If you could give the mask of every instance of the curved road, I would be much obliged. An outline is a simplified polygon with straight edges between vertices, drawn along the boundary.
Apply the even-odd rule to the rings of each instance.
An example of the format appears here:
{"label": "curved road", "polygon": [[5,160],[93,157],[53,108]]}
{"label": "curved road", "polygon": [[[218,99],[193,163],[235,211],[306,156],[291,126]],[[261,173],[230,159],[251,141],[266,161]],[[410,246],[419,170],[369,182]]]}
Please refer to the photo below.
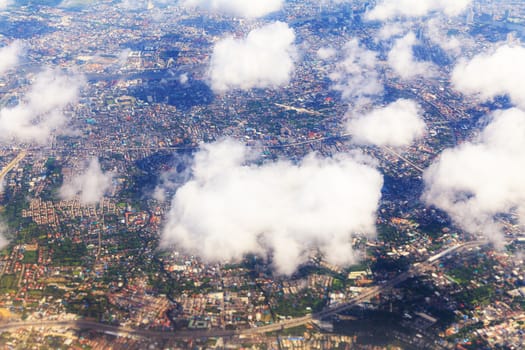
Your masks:
{"label": "curved road", "polygon": [[448,248],[437,254],[427,259],[425,262],[413,265],[409,271],[404,272],[380,286],[376,286],[371,288],[354,298],[343,304],[327,308],[319,312],[302,317],[288,320],[282,322],[260,327],[238,330],[221,330],[219,329],[188,331],[164,332],[158,331],[135,329],[104,324],[93,321],[81,320],[51,321],[47,320],[43,321],[33,321],[13,322],[5,324],[0,324],[0,333],[10,330],[22,328],[39,327],[65,327],[81,329],[83,328],[92,329],[101,332],[108,332],[114,334],[161,339],[175,339],[209,337],[229,337],[239,335],[245,335],[258,334],[272,332],[304,325],[314,320],[323,319],[344,311],[389,289],[406,280],[412,276],[424,271],[436,263],[440,260],[454,252],[470,249],[488,243],[486,240],[478,240],[456,245]]}

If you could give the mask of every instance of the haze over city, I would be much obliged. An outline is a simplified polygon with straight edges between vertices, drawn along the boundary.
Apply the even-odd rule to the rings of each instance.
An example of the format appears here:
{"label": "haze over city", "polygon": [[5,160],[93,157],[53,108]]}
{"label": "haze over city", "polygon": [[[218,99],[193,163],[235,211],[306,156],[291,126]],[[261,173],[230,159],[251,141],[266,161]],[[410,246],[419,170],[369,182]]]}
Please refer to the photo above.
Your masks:
{"label": "haze over city", "polygon": [[525,295],[524,255],[525,171],[525,2],[514,0],[121,0],[0,0],[0,346],[12,349],[225,349],[518,349],[524,347]]}

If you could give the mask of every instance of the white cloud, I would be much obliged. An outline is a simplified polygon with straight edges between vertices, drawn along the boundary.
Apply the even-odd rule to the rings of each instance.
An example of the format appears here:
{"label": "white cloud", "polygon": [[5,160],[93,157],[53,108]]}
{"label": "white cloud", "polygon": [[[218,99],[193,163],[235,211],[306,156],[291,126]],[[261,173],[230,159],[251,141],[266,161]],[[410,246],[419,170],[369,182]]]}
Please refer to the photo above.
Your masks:
{"label": "white cloud", "polygon": [[[146,16],[156,22],[164,17],[160,10],[162,10],[163,7],[172,5],[174,0],[120,0],[120,2],[116,3],[117,7],[127,10],[147,10],[142,13]],[[80,0],[63,0],[63,2],[77,2],[76,6],[80,5],[85,6],[90,3]]]}
{"label": "white cloud", "polygon": [[60,197],[64,199],[72,199],[78,196],[80,201],[85,204],[93,204],[99,202],[103,197],[112,187],[112,180],[115,175],[111,172],[103,172],[97,158],[93,158],[84,172],[75,176],[68,182],[63,184],[59,191]]}
{"label": "white cloud", "polygon": [[334,83],[333,89],[342,92],[342,98],[350,102],[356,106],[367,104],[374,98],[383,92],[383,86],[380,81],[378,70],[378,66],[377,53],[362,47],[356,38],[346,44],[343,50],[344,57],[341,61],[337,63],[335,71],[330,74],[330,78]]}
{"label": "white cloud", "polygon": [[0,0],[0,10],[6,9],[7,7],[11,6],[14,2],[13,0]]}
{"label": "white cloud", "polygon": [[5,232],[7,231],[6,225],[2,223],[0,223],[0,250],[4,248],[8,245],[9,242],[5,236]]}
{"label": "white cloud", "polygon": [[165,227],[162,236],[163,247],[173,244],[184,250],[200,256],[209,261],[238,260],[249,252],[264,256],[273,255],[273,263],[278,273],[289,274],[308,259],[307,251],[313,247],[319,248],[332,263],[347,264],[356,261],[358,257],[351,244],[351,236],[355,233],[370,235],[375,234],[375,219],[382,186],[382,176],[370,163],[369,159],[360,154],[341,154],[331,158],[322,158],[312,153],[297,164],[283,160],[257,165],[250,162],[254,156],[245,146],[230,140],[204,145],[196,155],[193,166],[193,179],[181,186],[173,198]]}
{"label": "white cloud", "polygon": [[395,22],[397,23],[387,23],[381,27],[375,38],[376,42],[383,40],[387,40],[393,37],[396,37],[401,35],[407,32],[406,23],[401,23]]}
{"label": "white cloud", "polygon": [[400,99],[384,107],[376,109],[367,114],[349,120],[347,127],[348,132],[352,134],[352,141],[359,144],[383,146],[391,146],[398,147],[410,145],[416,139],[420,138],[425,135],[426,126],[421,116],[421,111],[419,105],[413,101],[404,99]]}
{"label": "white cloud", "polygon": [[417,42],[416,36],[412,31],[403,37],[396,40],[394,46],[388,54],[388,58],[387,59],[388,63],[397,74],[403,79],[411,79],[418,76],[427,77],[432,76],[435,71],[433,65],[427,62],[416,61],[413,52],[413,47]]}
{"label": "white cloud", "polygon": [[500,47],[495,51],[491,53],[480,54],[476,56],[469,61],[465,60],[461,61],[453,70],[451,79],[456,89],[466,94],[478,94],[483,99],[488,100],[500,95],[507,95],[511,98],[512,102],[525,109],[525,90],[522,85],[525,80],[525,48],[518,46],[509,46],[505,45]]}
{"label": "white cloud", "polygon": [[62,0],[60,4],[57,6],[60,8],[64,8],[68,9],[69,8],[73,8],[84,7],[90,4],[90,2],[85,2],[81,0]]}
{"label": "white cloud", "polygon": [[275,87],[285,85],[289,82],[294,66],[294,58],[297,50],[294,45],[295,35],[293,29],[289,28],[287,24],[280,22],[275,22],[256,29],[252,30],[245,39],[237,39],[230,37],[220,40],[214,47],[209,73],[212,89],[217,92],[223,92],[230,89],[243,89]]}
{"label": "white cloud", "polygon": [[181,5],[192,7],[202,7],[214,11],[247,18],[256,18],[265,16],[273,12],[279,11],[283,7],[284,0],[183,0]]}
{"label": "white cloud", "polygon": [[193,159],[190,159],[190,155],[177,155],[175,163],[172,168],[162,173],[161,174],[156,187],[152,195],[152,197],[158,201],[163,202],[169,200],[169,198],[178,188],[191,179],[191,170],[189,165],[192,163]]}
{"label": "white cloud", "polygon": [[[143,10],[147,8],[148,0],[122,0],[115,6],[128,10]],[[61,7],[67,7],[68,3],[72,0],[63,0],[62,4],[64,5]]]}
{"label": "white cloud", "polygon": [[183,84],[184,85],[188,83],[189,79],[188,74],[186,73],[182,73],[184,74],[179,75],[178,79],[179,83]]}
{"label": "white cloud", "polygon": [[472,233],[482,233],[496,242],[500,241],[501,235],[501,229],[494,217],[498,214],[505,213],[515,213],[519,215],[521,224],[525,223],[525,183],[523,179],[523,169],[525,169],[525,112],[515,108],[510,110],[498,111],[493,114],[491,122],[483,131],[476,140],[445,151],[440,156],[424,173],[425,189],[423,197],[426,203],[433,205],[446,211],[459,226]]}
{"label": "white cloud", "polygon": [[322,47],[317,51],[317,55],[319,59],[324,60],[330,59],[330,58],[334,57],[337,53],[335,49],[331,47]]}
{"label": "white cloud", "polygon": [[425,31],[426,36],[430,39],[431,42],[439,46],[449,54],[458,56],[461,52],[463,47],[472,47],[472,39],[469,37],[457,35],[453,36],[449,35],[442,29],[443,25],[438,18],[434,18],[427,21]]}
{"label": "white cloud", "polygon": [[127,63],[132,51],[131,49],[127,48],[128,49],[124,49],[118,54],[117,65],[120,67],[124,67]]}
{"label": "white cloud", "polygon": [[371,20],[378,20],[383,21],[393,19],[397,17],[423,17],[434,11],[440,11],[449,16],[456,16],[462,13],[468,7],[472,0],[383,0],[374,8],[366,14],[366,19]]}
{"label": "white cloud", "polygon": [[20,56],[23,51],[23,46],[22,42],[17,40],[6,46],[0,48],[0,75],[3,75],[5,72],[14,67],[18,64]]}
{"label": "white cloud", "polygon": [[25,142],[34,142],[42,144],[48,141],[51,134],[66,123],[66,119],[62,112],[67,105],[76,101],[78,97],[79,90],[83,83],[83,79],[76,75],[68,75],[58,70],[47,69],[37,74],[34,78],[30,89],[17,106],[0,109],[0,140],[8,141],[13,140]]}
{"label": "white cloud", "polygon": [[[7,72],[9,70],[16,66],[19,62],[20,56],[24,49],[22,42],[17,40],[4,47],[0,48],[0,76]],[[5,237],[6,228],[5,224],[0,222],[0,250],[7,246],[9,242]],[[7,0],[0,0],[0,10],[4,9],[11,5],[13,1]],[[4,179],[2,176],[0,183],[0,193],[4,192]]]}

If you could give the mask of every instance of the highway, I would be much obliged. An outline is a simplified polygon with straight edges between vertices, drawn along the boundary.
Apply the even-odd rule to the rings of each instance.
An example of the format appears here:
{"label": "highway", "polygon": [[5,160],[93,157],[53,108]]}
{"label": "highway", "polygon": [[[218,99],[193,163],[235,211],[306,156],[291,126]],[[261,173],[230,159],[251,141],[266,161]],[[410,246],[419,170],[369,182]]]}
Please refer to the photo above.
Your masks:
{"label": "highway", "polygon": [[[119,153],[123,153],[133,151],[147,151],[154,152],[167,151],[171,152],[182,151],[194,151],[200,149],[201,145],[184,145],[182,146],[143,146],[135,147],[131,146],[110,148],[110,151]],[[276,145],[263,145],[263,148],[272,149],[284,149],[318,143],[329,140],[344,140],[352,137],[351,133],[344,133],[344,134],[324,136],[316,138],[292,142]],[[391,148],[386,146],[379,146],[382,150],[393,155],[417,171],[423,173],[425,170]],[[40,147],[28,150],[37,151],[60,151],[69,150],[66,148],[53,146],[53,147],[44,148]],[[99,147],[90,146],[88,147],[84,146],[80,148],[87,151],[99,151]],[[277,105],[284,107],[284,105]]]}
{"label": "highway", "polygon": [[5,175],[15,167],[26,155],[27,154],[26,151],[21,151],[17,156],[0,171],[0,181],[2,181]]}
{"label": "highway", "polygon": [[11,322],[6,324],[0,325],[0,333],[7,331],[23,328],[48,328],[59,327],[79,329],[91,329],[100,332],[112,334],[117,334],[121,336],[133,336],[151,339],[181,339],[207,337],[230,337],[241,333],[239,331],[214,329],[209,330],[182,331],[170,332],[154,331],[150,330],[134,329],[127,327],[107,325],[93,321],[81,320],[46,320],[42,321],[33,321]]}
{"label": "highway", "polygon": [[489,243],[485,240],[478,240],[456,245],[448,248],[430,257],[423,263],[415,265],[408,271],[404,272],[383,284],[371,288],[345,303],[327,308],[319,312],[301,318],[297,318],[261,327],[243,330],[243,334],[263,333],[277,331],[282,329],[293,328],[308,323],[315,319],[321,319],[326,318],[347,310],[364,301],[374,297],[383,292],[386,291],[413,276],[424,271],[440,260],[454,252],[473,248],[482,245]]}
{"label": "highway", "polygon": [[307,114],[318,116],[323,116],[323,114],[319,112],[311,110],[304,108],[296,107],[278,103],[275,103],[275,106],[282,108],[287,111],[294,111],[298,113],[302,113]]}
{"label": "highway", "polygon": [[319,312],[301,317],[287,320],[265,326],[238,330],[224,330],[218,329],[187,331],[166,332],[136,329],[126,327],[114,326],[104,324],[92,321],[82,320],[75,320],[55,321],[51,320],[11,322],[4,324],[0,324],[0,333],[6,331],[23,328],[38,327],[64,327],[80,329],[92,329],[97,331],[128,336],[134,336],[159,339],[176,339],[210,337],[229,337],[241,335],[251,335],[279,331],[285,329],[292,328],[304,325],[312,321],[326,318],[347,310],[364,301],[374,297],[381,293],[386,291],[413,276],[424,271],[444,258],[452,253],[477,247],[489,243],[485,240],[478,240],[455,245],[444,250],[430,257],[424,262],[415,264],[407,271],[400,274],[392,279],[381,285],[372,287],[354,298],[345,303],[331,307],[326,308]]}
{"label": "highway", "polygon": [[380,148],[386,151],[387,151],[395,156],[399,159],[403,161],[414,169],[421,173],[424,173],[424,169],[415,164],[409,160],[408,159],[392,149],[392,148],[385,146],[383,146]]}

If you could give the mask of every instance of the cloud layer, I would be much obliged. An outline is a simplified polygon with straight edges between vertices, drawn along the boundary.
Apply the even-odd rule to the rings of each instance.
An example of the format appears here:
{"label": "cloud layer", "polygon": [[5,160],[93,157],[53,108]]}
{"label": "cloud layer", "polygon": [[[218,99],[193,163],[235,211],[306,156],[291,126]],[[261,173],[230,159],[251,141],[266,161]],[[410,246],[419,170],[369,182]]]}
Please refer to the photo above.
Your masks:
{"label": "cloud layer", "polygon": [[[19,61],[19,58],[23,50],[23,45],[21,41],[15,41],[10,44],[1,48],[0,49],[0,75],[3,75],[7,71],[17,65]],[[1,4],[0,7],[1,10]]]}
{"label": "cloud layer", "polygon": [[66,123],[66,118],[63,114],[62,111],[67,105],[76,101],[78,97],[80,88],[83,83],[83,79],[76,75],[68,75],[59,70],[47,69],[37,74],[34,78],[30,89],[17,106],[0,109],[0,140],[7,141],[14,140],[24,142],[34,142],[42,144],[47,142],[52,132],[61,127]]}
{"label": "cloud layer", "polygon": [[294,44],[295,36],[294,31],[287,24],[280,22],[275,22],[256,29],[252,30],[245,39],[237,39],[230,37],[220,40],[214,47],[209,73],[212,89],[217,92],[222,92],[232,89],[243,89],[277,87],[288,83],[294,68],[294,58],[296,51]]}
{"label": "cloud layer", "polygon": [[376,4],[378,5],[366,14],[366,18],[369,20],[378,20],[382,21],[389,20],[399,17],[423,17],[434,11],[440,11],[449,16],[456,16],[465,11],[471,2],[471,0],[384,0]]}
{"label": "cloud layer", "polygon": [[219,12],[241,17],[252,18],[262,17],[281,9],[283,5],[284,0],[184,0],[181,5],[188,7],[201,7],[212,11]]}
{"label": "cloud layer", "polygon": [[434,69],[431,63],[426,62],[416,61],[413,52],[413,47],[417,42],[414,32],[410,32],[403,37],[396,40],[392,49],[388,54],[388,63],[396,73],[403,79],[410,79],[419,76],[427,77],[432,76]]}
{"label": "cloud layer", "polygon": [[9,241],[6,239],[5,234],[5,233],[7,229],[5,225],[6,224],[0,223],[0,250],[1,250],[9,244]]}
{"label": "cloud layer", "polygon": [[103,198],[104,194],[110,190],[112,186],[112,181],[114,174],[110,172],[103,172],[97,158],[93,158],[84,172],[72,178],[70,182],[63,184],[59,191],[60,198],[69,200],[78,196],[80,201],[85,204],[93,204],[98,202]]}
{"label": "cloud layer", "polygon": [[162,202],[170,200],[170,194],[173,194],[178,188],[191,179],[191,170],[188,165],[192,163],[192,158],[188,155],[176,155],[176,160],[173,165],[172,168],[160,174],[157,185],[151,196],[156,200]]}
{"label": "cloud layer", "polygon": [[480,54],[471,59],[470,61],[464,60],[455,67],[452,74],[452,81],[456,89],[467,94],[478,94],[483,99],[488,100],[500,95],[508,95],[514,103],[518,105],[522,108],[525,108],[525,89],[523,89],[523,83],[525,80],[525,48],[518,46],[510,46],[506,45],[500,47],[494,52],[486,54]]}
{"label": "cloud layer", "polygon": [[368,103],[377,96],[383,92],[383,88],[378,71],[378,64],[377,53],[366,49],[360,45],[357,39],[353,39],[346,44],[343,50],[344,58],[338,63],[334,72],[330,74],[330,78],[334,83],[333,89],[341,92],[343,100],[351,101],[356,106],[363,105]]}
{"label": "cloud layer", "polygon": [[317,57],[322,60],[327,60],[333,57],[337,54],[337,52],[334,48],[328,47],[321,47],[317,52]]}
{"label": "cloud layer", "polygon": [[426,21],[425,31],[425,35],[429,38],[431,42],[437,45],[444,50],[450,55],[454,57],[460,55],[464,47],[473,47],[473,42],[472,38],[463,34],[449,35],[444,28],[444,26],[438,18],[434,18]]}
{"label": "cloud layer", "polygon": [[1,10],[5,9],[14,3],[14,1],[12,0],[0,0],[0,10]]}
{"label": "cloud layer", "polygon": [[503,213],[517,213],[522,224],[525,223],[525,183],[523,179],[523,170],[525,166],[525,112],[515,108],[508,110],[495,112],[490,123],[475,141],[463,144],[455,148],[446,150],[441,155],[439,159],[426,170],[424,178],[426,188],[423,198],[427,203],[433,205],[446,211],[457,224],[472,233],[481,233],[497,242],[501,236],[501,230],[495,219],[496,215]]}
{"label": "cloud layer", "polygon": [[238,260],[248,253],[254,253],[263,256],[272,255],[273,263],[278,273],[292,274],[300,264],[308,261],[308,249],[317,247],[324,253],[329,261],[339,264],[348,264],[359,259],[351,244],[351,234],[356,233],[371,235],[375,234],[375,221],[382,183],[382,176],[369,162],[363,155],[339,155],[332,158],[322,158],[312,153],[297,164],[284,160],[257,165],[248,162],[254,157],[245,146],[230,140],[225,140],[204,146],[196,155],[193,166],[193,178],[178,189],[172,201],[168,219],[162,235],[162,245],[176,244],[176,247],[198,255],[209,261]]}
{"label": "cloud layer", "polygon": [[348,132],[352,134],[352,141],[359,144],[383,146],[392,146],[397,147],[410,145],[415,139],[420,138],[425,134],[426,126],[421,116],[421,112],[420,108],[416,102],[404,99],[400,99],[382,108],[375,109],[369,113],[350,120],[347,125]]}

